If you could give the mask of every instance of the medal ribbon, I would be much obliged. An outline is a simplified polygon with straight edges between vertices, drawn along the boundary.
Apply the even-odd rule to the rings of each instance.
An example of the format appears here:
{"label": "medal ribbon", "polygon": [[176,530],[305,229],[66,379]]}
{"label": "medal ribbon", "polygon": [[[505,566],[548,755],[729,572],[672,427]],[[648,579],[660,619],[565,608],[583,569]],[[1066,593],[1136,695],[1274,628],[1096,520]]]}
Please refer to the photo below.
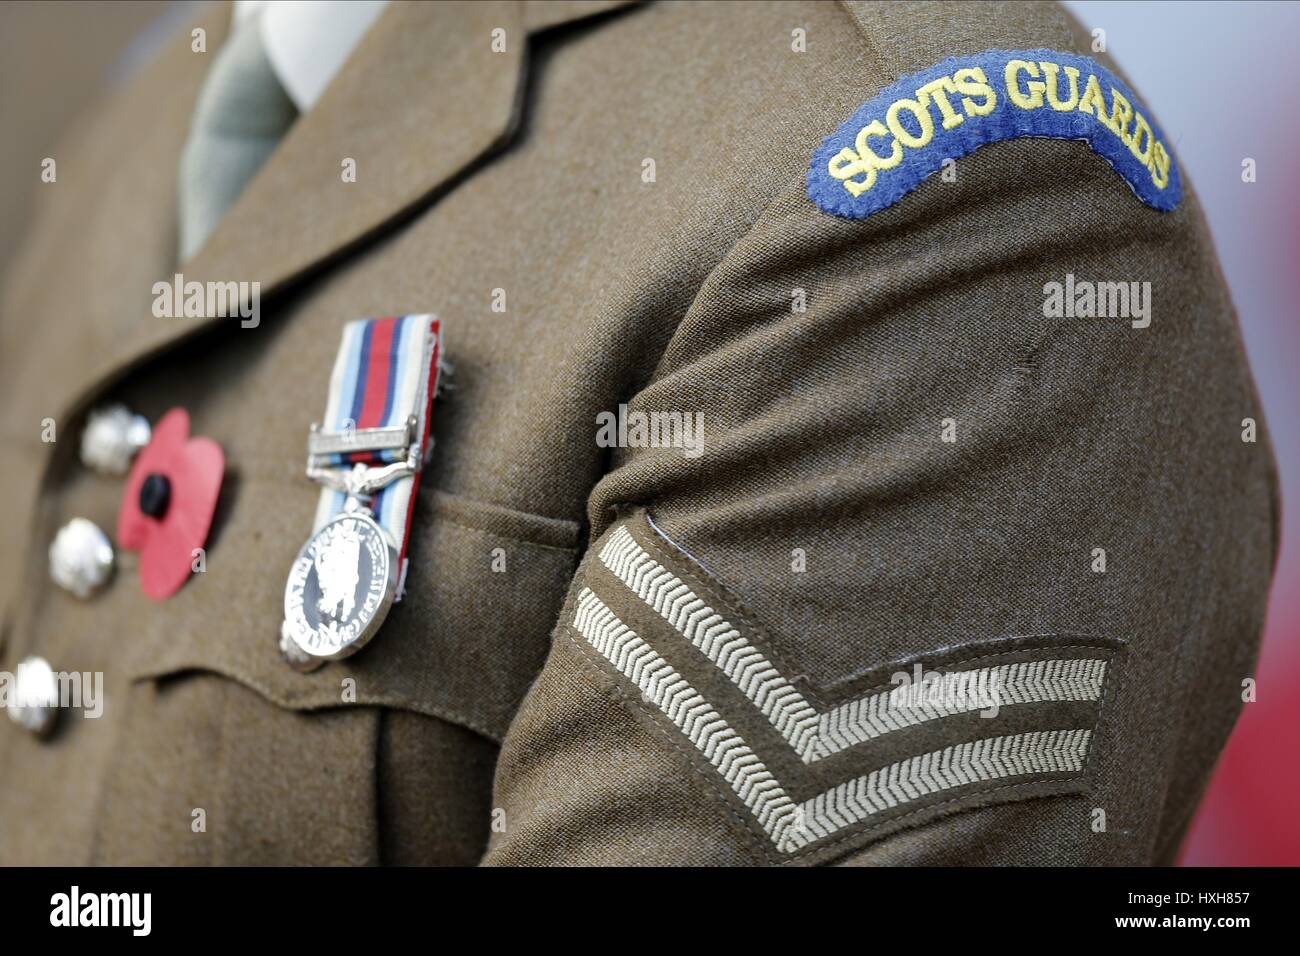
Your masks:
{"label": "medal ribbon", "polygon": [[[365,429],[404,426],[410,416],[416,419],[415,434],[421,461],[428,442],[430,409],[437,389],[441,345],[440,320],[429,313],[351,321],[345,326],[332,374],[322,429],[328,432],[348,432]],[[391,536],[399,555],[399,567],[404,563],[408,535],[420,473],[397,479],[375,493],[369,504],[376,521]],[[406,449],[380,450],[336,453],[330,459],[340,472],[348,472],[358,463],[379,467],[406,458]],[[313,532],[343,510],[346,494],[327,487],[321,491]]]}

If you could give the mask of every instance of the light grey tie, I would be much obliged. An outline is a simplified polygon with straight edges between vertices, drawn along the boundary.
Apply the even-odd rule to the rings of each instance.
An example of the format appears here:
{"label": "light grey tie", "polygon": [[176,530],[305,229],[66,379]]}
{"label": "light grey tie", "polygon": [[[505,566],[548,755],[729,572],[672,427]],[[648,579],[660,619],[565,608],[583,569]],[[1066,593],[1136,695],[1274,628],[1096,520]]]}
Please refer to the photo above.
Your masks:
{"label": "light grey tie", "polygon": [[199,94],[180,165],[179,190],[179,217],[180,255],[183,262],[200,249],[219,221],[278,144],[298,114],[271,67],[262,44],[258,17],[239,24],[217,53]]}

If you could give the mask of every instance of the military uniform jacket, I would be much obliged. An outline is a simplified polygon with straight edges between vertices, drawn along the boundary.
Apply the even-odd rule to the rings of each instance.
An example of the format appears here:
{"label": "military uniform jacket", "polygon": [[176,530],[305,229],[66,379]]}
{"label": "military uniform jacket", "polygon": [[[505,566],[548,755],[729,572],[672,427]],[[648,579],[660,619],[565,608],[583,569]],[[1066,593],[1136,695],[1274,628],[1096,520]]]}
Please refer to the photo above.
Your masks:
{"label": "military uniform jacket", "polygon": [[[987,143],[868,217],[833,216],[808,196],[812,153],[864,100],[943,59],[994,50],[1051,50],[1105,60],[1058,5],[395,3],[383,13],[317,105],[299,120],[194,258],[177,262],[177,164],[200,82],[229,25],[229,9],[206,10],[207,53],[194,53],[188,28],[58,147],[58,183],[41,185],[41,215],[5,281],[2,338],[4,670],[37,653],[58,670],[104,673],[103,715],[64,714],[48,740],[0,726],[0,861],[9,864],[646,864],[963,863],[1136,864],[1170,861],[1238,712],[1253,668],[1276,541],[1268,439],[1242,441],[1243,419],[1261,420],[1228,296],[1193,192],[1170,211],[1152,208],[1085,142],[1030,136]],[[276,646],[286,571],[310,531],[317,490],[303,475],[304,439],[321,412],[342,324],[361,317],[422,312],[442,318],[453,387],[434,408],[435,450],[416,504],[405,598],[363,652],[305,675],[287,667]],[[112,530],[123,486],[80,465],[76,437],[87,410],[112,399],[155,419],[176,405],[225,450],[226,473],[203,571],[161,604],[144,598],[129,554],[104,593],[82,602],[48,582],[46,550],[58,526],[78,515]],[[1067,277],[1151,282],[1151,324],[1045,317],[1044,287]],[[187,280],[260,282],[261,320],[154,317],[152,285],[178,272]],[[1001,685],[995,716],[938,698],[896,711],[901,676],[935,672],[938,691]],[[635,412],[702,416],[700,455],[637,440]],[[596,439],[609,414],[628,427],[613,447]]]}

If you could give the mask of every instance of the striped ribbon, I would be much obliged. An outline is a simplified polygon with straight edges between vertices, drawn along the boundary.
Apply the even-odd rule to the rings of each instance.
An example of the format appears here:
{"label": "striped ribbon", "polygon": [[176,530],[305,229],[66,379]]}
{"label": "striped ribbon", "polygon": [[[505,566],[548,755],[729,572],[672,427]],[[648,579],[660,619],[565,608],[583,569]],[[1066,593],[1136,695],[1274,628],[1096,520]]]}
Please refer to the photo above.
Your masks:
{"label": "striped ribbon", "polygon": [[[322,430],[340,432],[364,429],[402,426],[414,415],[422,453],[428,443],[429,414],[437,387],[441,343],[440,320],[429,313],[352,321],[345,326],[332,375]],[[369,504],[377,521],[392,538],[403,564],[419,472],[413,476],[397,479],[376,493]],[[405,449],[338,453],[331,457],[340,471],[349,471],[357,463],[379,466],[405,458]],[[327,488],[321,492],[315,519],[314,532],[344,509],[345,493]]]}

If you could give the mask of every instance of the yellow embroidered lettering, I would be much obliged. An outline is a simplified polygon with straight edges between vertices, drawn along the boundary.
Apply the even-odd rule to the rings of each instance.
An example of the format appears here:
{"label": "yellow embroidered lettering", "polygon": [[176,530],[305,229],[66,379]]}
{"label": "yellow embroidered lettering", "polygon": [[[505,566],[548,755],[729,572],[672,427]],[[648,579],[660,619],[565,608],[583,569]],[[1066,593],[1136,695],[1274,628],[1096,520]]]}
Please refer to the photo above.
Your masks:
{"label": "yellow embroidered lettering", "polygon": [[[1043,94],[1044,84],[1036,79],[1039,75],[1038,67],[1034,63],[1022,60],[1013,59],[1007,62],[1004,72],[1005,85],[1008,97],[1017,106],[1023,109],[1037,108],[1043,106]],[[1035,79],[1026,82],[1025,87],[1028,93],[1022,92],[1018,85],[1018,74],[1022,72]]]}
{"label": "yellow embroidered lettering", "polygon": [[[984,116],[992,113],[998,102],[996,94],[991,86],[983,69],[979,67],[957,69],[952,75],[956,92],[963,96],[962,105],[968,116]],[[983,97],[983,102],[977,103],[973,97]]]}
{"label": "yellow embroidered lettering", "polygon": [[932,98],[938,107],[942,118],[942,125],[944,129],[951,129],[965,121],[963,116],[957,113],[947,98],[946,93],[956,93],[955,85],[950,77],[942,77],[926,84],[916,92],[921,102],[925,102],[927,98]]}
{"label": "yellow embroidered lettering", "polygon": [[[885,137],[887,133],[885,126],[877,119],[860,129],[855,141],[855,148],[846,147],[829,160],[827,170],[834,179],[843,180],[843,186],[852,196],[857,197],[872,188],[877,178],[878,171],[893,168],[901,162],[903,153],[902,148],[897,141],[893,142],[891,154],[887,157],[882,157],[871,149],[868,142],[871,136]],[[850,178],[860,174],[866,175],[862,181],[856,181]]]}
{"label": "yellow embroidered lettering", "polygon": [[[843,181],[844,188],[856,197],[873,186],[876,175],[875,169],[864,164],[854,149],[845,147],[830,159],[827,166],[828,173],[834,178]],[[866,172],[866,180],[862,182],[851,181],[850,177]]]}
{"label": "yellow embroidered lettering", "polygon": [[899,143],[895,140],[891,145],[891,154],[887,157],[883,157],[871,150],[868,144],[868,139],[872,136],[883,137],[887,135],[887,131],[879,120],[874,120],[860,131],[855,141],[856,147],[865,160],[869,158],[876,169],[885,170],[894,168],[902,161],[903,151]]}
{"label": "yellow embroidered lettering", "polygon": [[1127,131],[1128,125],[1133,116],[1133,108],[1130,102],[1116,89],[1112,87],[1112,97],[1113,109],[1110,126],[1127,145],[1130,141]]}
{"label": "yellow embroidered lettering", "polygon": [[1162,143],[1158,142],[1154,143],[1150,168],[1153,182],[1158,189],[1163,189],[1168,185],[1169,179],[1170,157]]}
{"label": "yellow embroidered lettering", "polygon": [[1064,71],[1069,80],[1069,98],[1063,101],[1059,98],[1058,73],[1062,69],[1058,64],[1048,61],[1040,61],[1040,65],[1043,70],[1045,88],[1047,101],[1053,110],[1064,112],[1073,111],[1079,103],[1079,71],[1076,67],[1064,66]]}
{"label": "yellow embroidered lettering", "polygon": [[1150,167],[1151,158],[1154,139],[1151,128],[1144,116],[1140,113],[1136,113],[1132,138],[1128,141],[1130,152],[1145,166]]}
{"label": "yellow embroidered lettering", "polygon": [[1109,126],[1109,114],[1099,82],[1094,75],[1090,75],[1086,83],[1085,90],[1078,107],[1079,111],[1095,115]]}
{"label": "yellow embroidered lettering", "polygon": [[[928,108],[928,104],[905,98],[895,101],[886,112],[886,123],[898,142],[910,148],[921,148],[928,144],[933,137],[934,129]],[[899,114],[902,110],[907,110],[915,117],[920,128],[919,136],[912,133],[901,123]]]}
{"label": "yellow embroidered lettering", "polygon": [[1022,137],[1042,137],[1083,143],[1106,160],[1145,205],[1162,212],[1177,208],[1182,194],[1180,170],[1153,119],[1143,115],[1137,99],[1117,76],[1088,57],[1042,49],[1025,50],[989,50],[981,54],[952,57],[879,90],[817,148],[805,173],[808,197],[822,211],[846,218],[861,219],[896,203],[934,177],[950,183],[955,161],[987,144]]}

